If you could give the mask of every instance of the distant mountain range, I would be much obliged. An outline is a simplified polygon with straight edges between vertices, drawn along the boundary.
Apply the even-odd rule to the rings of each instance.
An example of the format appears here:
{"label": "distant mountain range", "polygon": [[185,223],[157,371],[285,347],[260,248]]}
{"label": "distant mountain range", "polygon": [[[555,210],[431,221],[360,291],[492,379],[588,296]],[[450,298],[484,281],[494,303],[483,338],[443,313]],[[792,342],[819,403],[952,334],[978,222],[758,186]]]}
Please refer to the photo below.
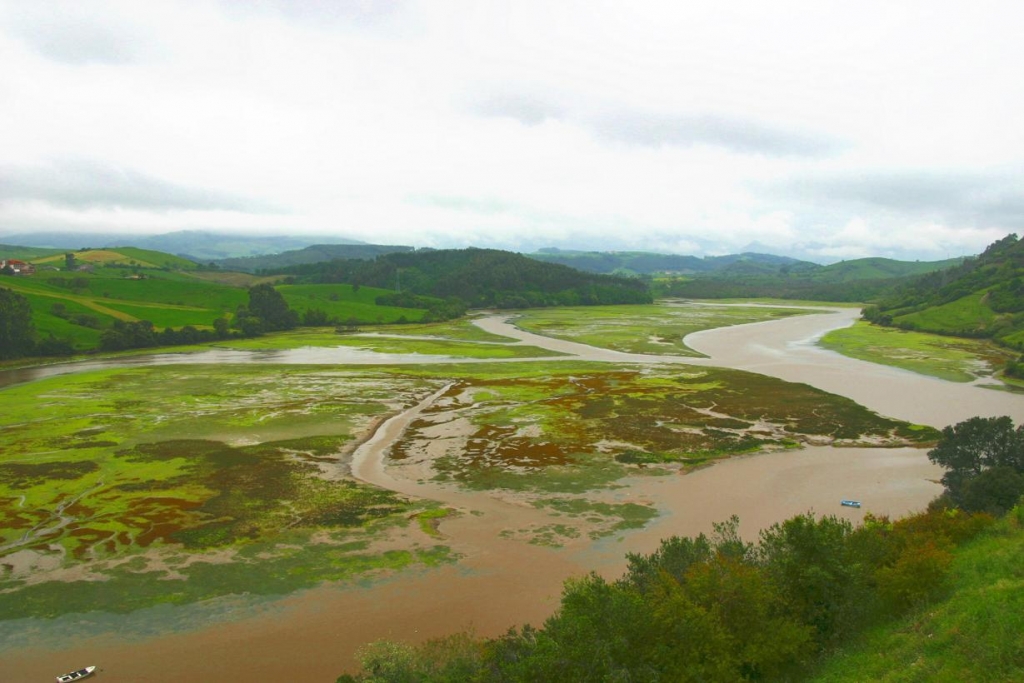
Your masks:
{"label": "distant mountain range", "polygon": [[64,232],[28,233],[0,236],[2,243],[30,247],[75,250],[83,248],[123,247],[127,246],[169,253],[203,263],[231,258],[250,257],[301,249],[316,244],[339,244],[352,245],[365,243],[342,237],[317,236],[248,235],[195,230],[188,230],[155,235],[143,235],[123,233],[93,233],[85,234]]}
{"label": "distant mountain range", "polygon": [[357,244],[315,244],[304,248],[263,255],[221,259],[213,261],[220,269],[245,272],[254,272],[285,267],[325,262],[337,259],[362,259],[367,260],[391,253],[412,252],[415,248],[408,246]]}
{"label": "distant mountain range", "polygon": [[608,252],[580,251],[549,248],[525,255],[535,259],[564,265],[591,272],[611,274],[648,274],[657,273],[698,274],[711,272],[734,266],[742,270],[765,272],[774,272],[783,266],[817,268],[821,267],[816,264],[787,257],[756,253],[746,253],[734,255],[697,257],[698,256],[644,252]]}

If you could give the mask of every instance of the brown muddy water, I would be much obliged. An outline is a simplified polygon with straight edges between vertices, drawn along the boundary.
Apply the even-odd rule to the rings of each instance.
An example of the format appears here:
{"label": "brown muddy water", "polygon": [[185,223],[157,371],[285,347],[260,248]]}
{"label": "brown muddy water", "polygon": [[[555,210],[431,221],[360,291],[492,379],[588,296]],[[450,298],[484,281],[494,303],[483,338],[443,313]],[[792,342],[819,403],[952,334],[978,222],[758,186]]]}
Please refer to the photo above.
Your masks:
{"label": "brown muddy water", "polygon": [[[942,472],[928,462],[924,449],[809,448],[793,451],[734,458],[684,476],[637,477],[605,497],[611,502],[653,503],[663,514],[644,529],[599,540],[575,539],[558,549],[531,545],[501,533],[553,522],[551,516],[518,500],[448,487],[421,479],[414,468],[388,467],[385,453],[404,428],[443,394],[444,389],[387,422],[355,454],[352,471],[361,479],[411,495],[428,497],[462,511],[461,515],[441,522],[443,541],[464,558],[455,566],[404,573],[367,585],[327,586],[283,598],[254,612],[184,631],[144,637],[110,628],[85,629],[58,645],[46,639],[37,646],[0,651],[0,681],[52,680],[53,675],[92,663],[102,667],[97,680],[155,682],[259,679],[270,681],[333,681],[338,674],[355,669],[353,654],[363,644],[383,637],[414,642],[468,628],[488,637],[525,622],[539,625],[557,606],[563,579],[593,570],[612,578],[623,571],[625,552],[651,552],[666,535],[709,532],[713,523],[738,514],[743,535],[753,541],[759,530],[797,513],[835,514],[857,522],[868,512],[896,516],[922,508],[942,489],[936,482]],[[828,330],[852,323],[858,312],[842,310],[696,333],[686,341],[710,359],[675,359],[635,356],[522,333],[498,317],[479,321],[482,328],[580,358],[617,363],[683,362],[733,367],[805,383],[849,397],[882,414],[940,427],[976,415],[1009,415],[1024,423],[1024,397],[977,386],[956,384],[854,360],[817,348],[813,342]],[[839,507],[843,497],[862,500],[861,510]]]}

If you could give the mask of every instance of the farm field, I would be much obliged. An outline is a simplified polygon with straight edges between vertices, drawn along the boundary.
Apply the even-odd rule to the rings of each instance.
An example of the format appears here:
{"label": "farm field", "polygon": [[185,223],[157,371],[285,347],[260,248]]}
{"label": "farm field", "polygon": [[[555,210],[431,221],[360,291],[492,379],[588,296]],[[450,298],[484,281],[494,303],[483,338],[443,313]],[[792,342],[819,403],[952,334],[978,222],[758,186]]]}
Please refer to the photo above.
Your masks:
{"label": "farm field", "polygon": [[[33,277],[4,279],[2,285],[29,298],[32,307],[34,327],[44,337],[51,335],[69,341],[76,350],[96,349],[102,331],[110,327],[114,320],[129,322],[148,320],[158,329],[183,327],[212,328],[215,319],[233,316],[237,309],[249,303],[245,286],[234,286],[211,279],[193,277],[190,273],[140,268],[99,267],[93,272],[68,273],[40,271]],[[425,310],[377,305],[374,299],[390,291],[371,287],[355,288],[348,285],[317,285],[295,286],[281,285],[279,289],[290,307],[301,316],[308,310],[321,310],[329,319],[348,324],[380,324],[421,320]],[[132,275],[145,276],[134,280]]]}

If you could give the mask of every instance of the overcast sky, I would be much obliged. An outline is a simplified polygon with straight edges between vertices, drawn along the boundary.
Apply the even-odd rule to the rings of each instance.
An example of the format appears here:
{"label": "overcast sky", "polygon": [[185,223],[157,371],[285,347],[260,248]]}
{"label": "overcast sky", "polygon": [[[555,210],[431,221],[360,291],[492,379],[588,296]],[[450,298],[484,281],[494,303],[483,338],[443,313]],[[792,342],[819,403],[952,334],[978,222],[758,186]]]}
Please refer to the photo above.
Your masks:
{"label": "overcast sky", "polygon": [[377,243],[440,247],[632,249],[703,255],[755,250],[798,255],[822,262],[869,255],[928,260],[973,253],[1024,225],[1024,4],[1016,1],[744,2],[345,0],[96,1],[0,0],[0,235],[60,230],[149,233],[196,229],[342,236]]}

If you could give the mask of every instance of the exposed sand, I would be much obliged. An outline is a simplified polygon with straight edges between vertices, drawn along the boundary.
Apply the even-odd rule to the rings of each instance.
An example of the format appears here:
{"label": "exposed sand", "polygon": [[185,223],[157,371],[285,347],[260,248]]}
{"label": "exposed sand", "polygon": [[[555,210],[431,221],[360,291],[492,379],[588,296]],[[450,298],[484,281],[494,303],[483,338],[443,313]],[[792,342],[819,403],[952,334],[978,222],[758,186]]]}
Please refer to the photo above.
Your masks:
{"label": "exposed sand", "polygon": [[[622,571],[626,551],[651,551],[662,537],[710,532],[712,523],[739,514],[743,536],[754,540],[759,530],[796,513],[811,510],[858,520],[867,512],[896,515],[923,508],[941,489],[935,482],[941,474],[920,449],[813,448],[730,459],[686,476],[635,477],[628,487],[603,496],[616,502],[650,501],[664,513],[644,530],[596,542],[581,538],[557,550],[501,537],[501,532],[553,521],[543,512],[510,500],[419,481],[384,463],[383,452],[405,426],[444,392],[440,390],[412,409],[388,421],[357,451],[352,468],[357,477],[413,495],[427,495],[466,512],[440,525],[446,543],[465,558],[456,566],[398,576],[366,587],[324,587],[282,599],[264,613],[187,632],[132,641],[129,634],[105,633],[73,639],[62,646],[3,652],[0,680],[39,680],[92,662],[102,665],[104,681],[169,681],[232,680],[329,681],[354,666],[352,654],[360,645],[384,637],[416,641],[470,627],[482,635],[496,635],[514,624],[539,623],[556,607],[564,578],[593,570],[612,577]],[[850,397],[882,413],[940,427],[975,414],[1009,414],[1024,421],[1024,397],[936,380],[857,361],[814,349],[809,340],[852,320],[856,310],[804,316],[693,334],[686,342],[713,357],[709,360],[635,356],[522,333],[496,318],[480,321],[485,330],[517,335],[527,343],[606,362],[679,362],[737,367],[804,382]],[[861,510],[839,507],[842,497],[862,500]]]}

